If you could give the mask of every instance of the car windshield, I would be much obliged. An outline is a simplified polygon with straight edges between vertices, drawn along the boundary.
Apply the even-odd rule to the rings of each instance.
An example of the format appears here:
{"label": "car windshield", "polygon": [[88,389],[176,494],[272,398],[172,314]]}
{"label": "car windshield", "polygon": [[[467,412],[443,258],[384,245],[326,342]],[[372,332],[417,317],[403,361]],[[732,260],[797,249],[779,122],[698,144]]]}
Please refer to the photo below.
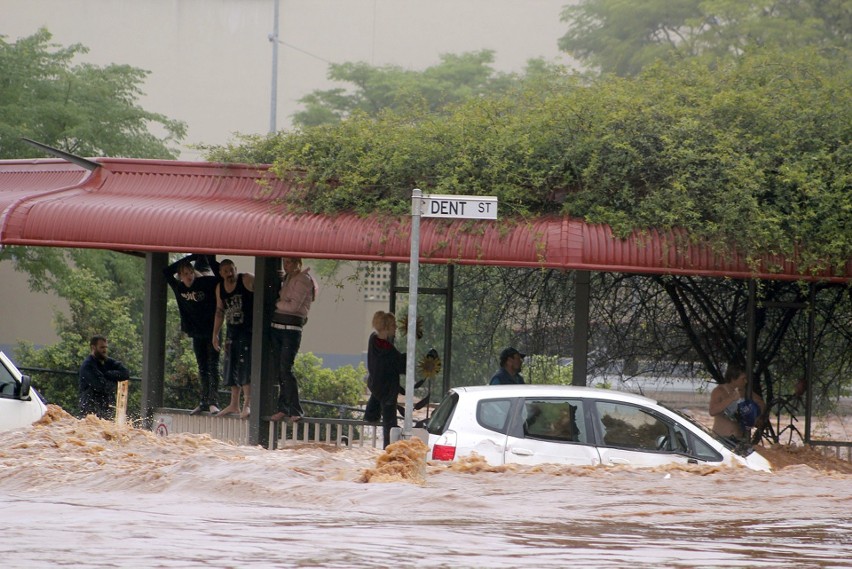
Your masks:
{"label": "car windshield", "polygon": [[741,456],[747,456],[753,452],[751,445],[745,445],[735,442],[728,438],[722,437],[696,420],[690,415],[681,411],[668,406],[668,405],[658,402],[659,405],[674,413],[686,421],[697,427],[717,441],[724,445],[727,449]]}

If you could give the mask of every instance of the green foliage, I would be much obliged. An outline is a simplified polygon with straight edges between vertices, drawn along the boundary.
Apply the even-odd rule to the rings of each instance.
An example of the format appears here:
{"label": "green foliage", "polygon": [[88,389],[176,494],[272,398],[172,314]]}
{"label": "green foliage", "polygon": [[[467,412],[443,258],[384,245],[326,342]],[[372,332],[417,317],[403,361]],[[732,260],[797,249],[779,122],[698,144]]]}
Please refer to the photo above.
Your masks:
{"label": "green foliage", "polygon": [[[33,35],[9,44],[0,36],[0,158],[28,158],[39,152],[20,140],[24,137],[82,156],[112,156],[158,158],[175,158],[179,152],[170,146],[185,137],[186,125],[157,113],[146,111],[136,104],[142,94],[141,87],[148,72],[131,66],[114,64],[101,67],[89,64],[73,64],[74,57],[87,52],[87,48],[79,44],[64,47],[51,43],[51,34],[44,27]],[[166,133],[162,139],[149,131],[149,126],[156,126]]]}
{"label": "green foliage", "polygon": [[418,109],[380,112],[376,117],[357,112],[342,123],[276,135],[274,144],[265,138],[262,149],[276,148],[275,172],[297,183],[285,201],[293,211],[406,214],[411,188],[418,187],[427,192],[498,196],[504,221],[535,215],[564,214],[610,225],[622,236],[635,229],[684,227],[692,239],[708,241],[724,252],[737,249],[752,259],[770,253],[799,258],[804,271],[843,266],[852,254],[852,207],[849,202],[852,128],[852,69],[846,56],[828,57],[812,49],[782,52],[768,48],[714,64],[693,60],[651,66],[634,79],[572,77],[551,70],[501,96],[476,98],[437,115]]}
{"label": "green foliage", "polygon": [[292,121],[299,127],[308,127],[334,123],[353,114],[375,115],[384,110],[399,110],[411,108],[419,108],[434,112],[471,98],[506,89],[515,79],[512,75],[496,73],[492,67],[494,52],[489,50],[459,54],[442,54],[440,63],[421,71],[407,70],[397,66],[374,67],[364,62],[335,64],[330,65],[328,76],[331,80],[350,84],[353,89],[338,88],[327,90],[316,90],[298,101],[305,105],[305,110],[295,113]]}
{"label": "green foliage", "polygon": [[[69,301],[70,316],[58,311],[54,314],[60,339],[58,343],[36,351],[31,344],[23,343],[16,348],[16,356],[22,366],[59,370],[78,370],[84,359],[90,354],[89,341],[92,336],[98,334],[104,335],[109,340],[109,356],[125,363],[132,376],[138,376],[141,369],[141,344],[136,326],[131,316],[131,300],[117,291],[114,283],[100,280],[87,268],[71,270],[63,280],[58,283],[58,294]],[[59,405],[72,414],[78,413],[77,378],[59,377],[44,378],[44,382],[34,374],[36,385],[49,402]]]}
{"label": "green foliage", "polygon": [[[300,399],[323,402],[336,405],[351,406],[358,406],[364,396],[366,385],[363,379],[367,372],[362,363],[357,368],[347,365],[333,370],[322,367],[322,360],[311,352],[297,354],[294,366],[294,373],[299,380]],[[313,406],[310,410],[310,417],[339,417],[336,409],[324,406]]]}
{"label": "green foliage", "polygon": [[773,0],[644,0],[640,2],[625,2],[621,0],[583,0],[564,7],[561,18],[570,28],[559,41],[559,48],[605,73],[627,76],[636,75],[646,66],[662,59],[669,60],[705,56],[716,58],[738,55],[755,46],[773,47],[783,51],[809,46],[821,48],[847,48],[852,30],[852,13],[846,0],[838,0],[777,2]]}
{"label": "green foliage", "polygon": [[523,374],[527,383],[558,385],[572,385],[573,364],[563,364],[562,359],[556,356],[528,355],[524,362]]}

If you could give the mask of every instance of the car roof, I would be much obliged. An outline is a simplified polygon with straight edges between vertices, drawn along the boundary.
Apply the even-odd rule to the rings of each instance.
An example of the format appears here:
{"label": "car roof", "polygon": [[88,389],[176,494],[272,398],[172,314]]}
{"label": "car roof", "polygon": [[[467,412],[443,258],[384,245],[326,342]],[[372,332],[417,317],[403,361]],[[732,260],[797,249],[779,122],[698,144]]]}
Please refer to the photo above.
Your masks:
{"label": "car roof", "polygon": [[572,397],[585,398],[594,397],[600,399],[634,403],[647,405],[652,404],[657,404],[656,400],[637,394],[620,391],[591,387],[568,385],[524,384],[516,384],[512,385],[482,385],[453,387],[452,392],[467,393],[476,398],[489,398],[503,396],[508,397]]}

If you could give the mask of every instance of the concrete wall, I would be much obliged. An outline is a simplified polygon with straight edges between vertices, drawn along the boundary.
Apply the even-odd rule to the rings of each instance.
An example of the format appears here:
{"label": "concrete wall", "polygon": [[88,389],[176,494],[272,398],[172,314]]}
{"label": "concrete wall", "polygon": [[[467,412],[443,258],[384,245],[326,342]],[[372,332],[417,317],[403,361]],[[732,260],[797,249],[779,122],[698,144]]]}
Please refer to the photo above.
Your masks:
{"label": "concrete wall", "polygon": [[67,313],[67,303],[52,295],[30,292],[26,273],[15,272],[13,262],[3,260],[0,264],[0,279],[2,294],[0,294],[0,351],[4,351],[9,357],[14,359],[12,349],[20,341],[27,340],[39,346],[57,342],[58,338],[54,330],[54,314],[57,309]]}

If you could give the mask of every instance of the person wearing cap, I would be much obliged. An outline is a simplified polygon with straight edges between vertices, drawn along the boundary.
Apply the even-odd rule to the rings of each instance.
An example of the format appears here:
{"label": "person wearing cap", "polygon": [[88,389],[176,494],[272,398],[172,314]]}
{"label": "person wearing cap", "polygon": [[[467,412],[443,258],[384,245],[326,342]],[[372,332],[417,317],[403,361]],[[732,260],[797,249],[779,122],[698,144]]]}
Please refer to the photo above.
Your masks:
{"label": "person wearing cap", "polygon": [[507,347],[501,352],[499,361],[500,363],[500,368],[490,380],[490,385],[524,384],[524,380],[520,373],[525,355],[512,347]]}

